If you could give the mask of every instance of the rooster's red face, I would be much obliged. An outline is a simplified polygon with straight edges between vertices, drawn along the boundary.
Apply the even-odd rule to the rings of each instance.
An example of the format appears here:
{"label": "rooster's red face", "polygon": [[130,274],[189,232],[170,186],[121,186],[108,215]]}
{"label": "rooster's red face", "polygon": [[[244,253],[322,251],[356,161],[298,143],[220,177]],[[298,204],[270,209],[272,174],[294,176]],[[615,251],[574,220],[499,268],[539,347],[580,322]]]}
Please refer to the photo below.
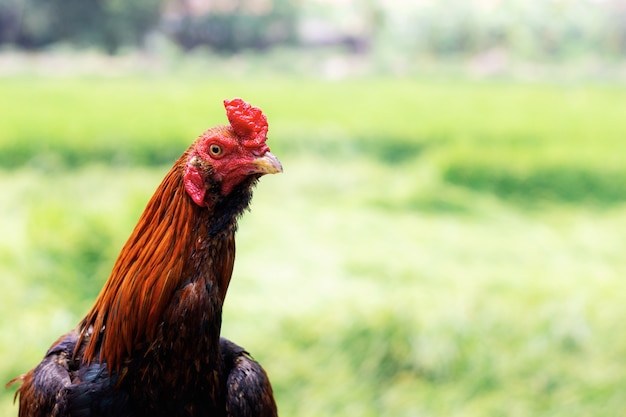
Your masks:
{"label": "rooster's red face", "polygon": [[231,126],[223,126],[210,129],[203,133],[191,147],[185,168],[185,185],[187,192],[197,205],[210,206],[212,201],[207,201],[207,190],[214,184],[220,184],[220,195],[227,195],[239,184],[249,177],[257,177],[266,174],[282,173],[282,167],[278,159],[269,151],[269,147],[265,143],[266,139],[267,125],[265,117],[258,108],[253,107],[239,99],[224,101]]}

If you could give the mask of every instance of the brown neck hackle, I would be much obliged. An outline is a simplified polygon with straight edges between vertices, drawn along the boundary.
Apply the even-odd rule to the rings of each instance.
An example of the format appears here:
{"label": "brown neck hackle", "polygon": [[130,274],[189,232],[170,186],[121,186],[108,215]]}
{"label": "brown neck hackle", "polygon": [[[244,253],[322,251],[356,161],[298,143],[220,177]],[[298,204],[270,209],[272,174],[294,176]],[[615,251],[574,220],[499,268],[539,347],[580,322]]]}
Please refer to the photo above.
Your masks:
{"label": "brown neck hackle", "polygon": [[168,173],[147,205],[136,226],[121,252],[106,283],[92,308],[80,324],[81,339],[88,341],[83,358],[84,362],[106,361],[110,371],[119,370],[125,357],[129,356],[137,345],[154,338],[161,318],[173,294],[190,275],[184,271],[189,267],[189,258],[197,243],[196,219],[201,211],[208,217],[208,209],[196,206],[186,193],[182,178],[184,162],[187,157],[186,152]]}

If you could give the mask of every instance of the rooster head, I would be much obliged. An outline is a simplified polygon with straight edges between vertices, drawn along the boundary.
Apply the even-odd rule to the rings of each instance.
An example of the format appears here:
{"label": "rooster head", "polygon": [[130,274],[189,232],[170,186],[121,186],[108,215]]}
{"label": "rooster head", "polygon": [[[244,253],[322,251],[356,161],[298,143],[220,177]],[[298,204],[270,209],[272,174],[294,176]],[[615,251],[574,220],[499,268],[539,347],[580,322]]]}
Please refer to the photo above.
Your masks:
{"label": "rooster head", "polygon": [[186,191],[196,204],[203,206],[211,206],[214,195],[207,195],[208,190],[218,190],[220,195],[226,196],[238,185],[251,178],[255,179],[265,174],[282,173],[282,167],[279,161],[270,151],[266,143],[268,127],[267,119],[260,109],[251,105],[239,98],[224,101],[228,119],[230,123],[228,126],[220,126],[208,129],[192,144],[187,154],[184,176]]}

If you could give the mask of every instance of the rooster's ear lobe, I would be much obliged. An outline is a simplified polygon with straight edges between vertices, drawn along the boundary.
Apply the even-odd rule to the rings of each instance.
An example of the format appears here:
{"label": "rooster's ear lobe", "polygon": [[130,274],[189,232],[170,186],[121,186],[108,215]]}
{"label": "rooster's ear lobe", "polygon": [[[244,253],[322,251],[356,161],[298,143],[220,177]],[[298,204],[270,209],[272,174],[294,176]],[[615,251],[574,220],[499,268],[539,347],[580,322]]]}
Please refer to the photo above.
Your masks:
{"label": "rooster's ear lobe", "polygon": [[204,180],[197,167],[193,162],[196,157],[193,157],[186,166],[185,169],[184,180],[185,188],[187,193],[198,206],[206,206],[205,200],[206,190]]}

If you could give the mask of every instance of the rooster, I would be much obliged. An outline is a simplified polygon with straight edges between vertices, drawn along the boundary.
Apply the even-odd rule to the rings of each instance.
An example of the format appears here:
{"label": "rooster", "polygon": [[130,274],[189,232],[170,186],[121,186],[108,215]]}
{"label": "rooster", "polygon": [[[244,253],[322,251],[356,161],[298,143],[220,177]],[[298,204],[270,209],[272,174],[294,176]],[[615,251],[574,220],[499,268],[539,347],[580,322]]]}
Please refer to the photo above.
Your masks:
{"label": "rooster", "polygon": [[262,175],[282,172],[282,166],[266,145],[267,119],[260,109],[238,99],[223,101],[230,125],[211,128],[200,135],[169,171],[148,203],[135,228],[118,257],[111,274],[91,309],[74,330],[60,337],[34,369],[12,381],[19,383],[19,417],[170,416],[277,416],[277,410],[269,380],[263,368],[241,347],[220,336],[223,304],[232,273],[235,255],[235,234],[238,218],[250,203],[253,187]]}

